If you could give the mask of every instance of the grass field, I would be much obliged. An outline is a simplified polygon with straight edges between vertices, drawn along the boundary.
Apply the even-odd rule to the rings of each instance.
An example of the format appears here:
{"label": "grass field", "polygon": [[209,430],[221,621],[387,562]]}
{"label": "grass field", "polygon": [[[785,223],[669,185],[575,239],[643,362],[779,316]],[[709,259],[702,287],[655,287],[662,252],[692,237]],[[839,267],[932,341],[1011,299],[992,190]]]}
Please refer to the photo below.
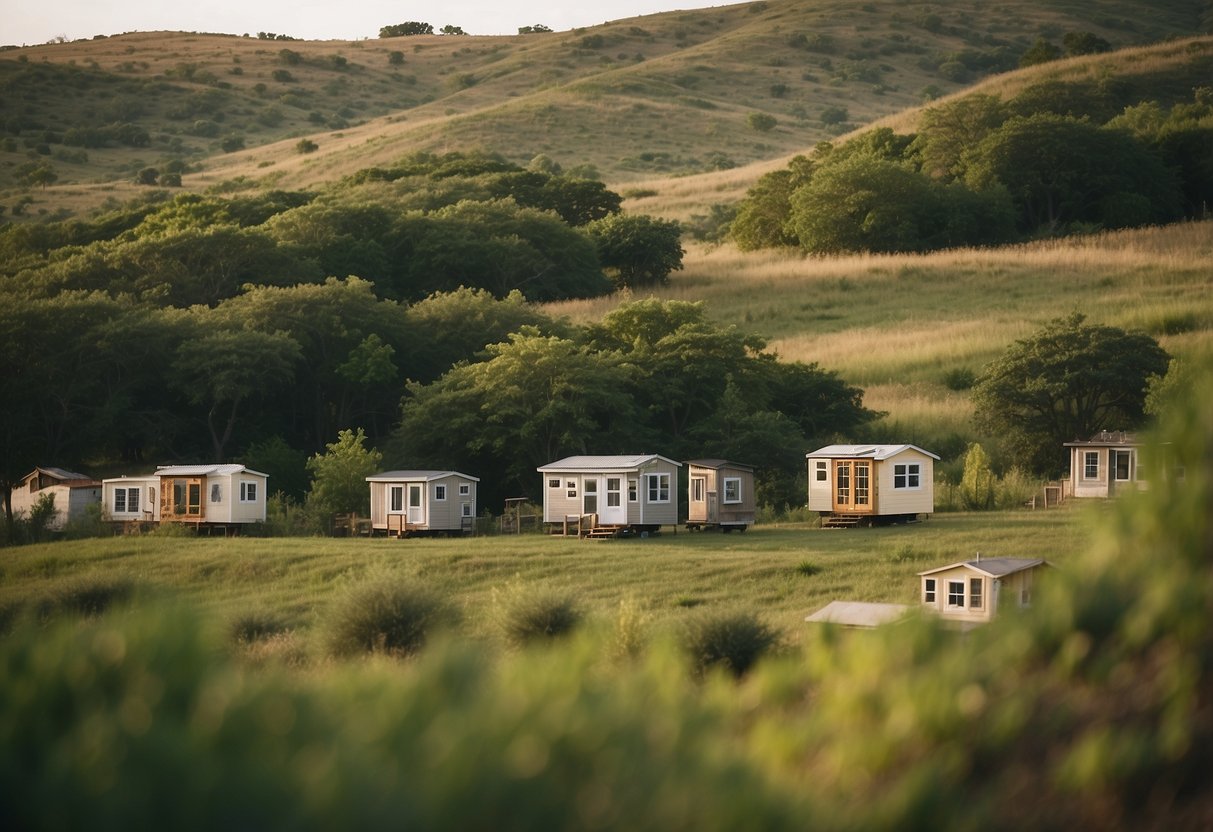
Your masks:
{"label": "grass field", "polygon": [[567,592],[593,621],[610,622],[624,601],[634,604],[658,627],[673,625],[690,610],[735,609],[757,612],[792,643],[800,642],[804,617],[833,599],[913,603],[917,596],[917,571],[982,555],[1043,557],[1062,566],[1083,544],[1080,510],[1065,509],[1033,512],[936,515],[922,524],[831,532],[802,525],[760,525],[745,534],[667,532],[649,540],[595,542],[534,534],[463,539],[200,539],[151,535],[63,542],[9,550],[0,566],[0,608],[35,602],[68,581],[101,577],[129,579],[140,587],[181,596],[223,623],[254,612],[278,618],[305,642],[325,617],[326,606],[342,587],[385,569],[448,599],[463,611],[463,630],[472,637],[493,637],[493,596],[521,587]]}

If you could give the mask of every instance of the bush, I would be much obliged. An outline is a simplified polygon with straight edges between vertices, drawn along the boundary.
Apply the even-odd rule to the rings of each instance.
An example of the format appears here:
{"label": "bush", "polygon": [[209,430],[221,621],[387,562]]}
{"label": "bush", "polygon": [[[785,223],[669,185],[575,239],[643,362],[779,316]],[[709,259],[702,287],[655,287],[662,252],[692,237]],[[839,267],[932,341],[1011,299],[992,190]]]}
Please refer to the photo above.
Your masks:
{"label": "bush", "polygon": [[239,615],[230,622],[228,632],[231,641],[239,645],[246,645],[256,641],[260,641],[287,631],[289,627],[282,619],[264,611],[251,611]]}
{"label": "bush", "polygon": [[760,132],[768,132],[777,126],[777,118],[766,113],[752,113],[747,116],[747,123],[753,129]]}
{"label": "bush", "polygon": [[539,640],[549,640],[570,634],[581,623],[582,615],[569,595],[554,589],[531,589],[515,586],[495,598],[497,605],[498,626],[507,642],[518,648]]}
{"label": "bush", "polygon": [[102,615],[116,606],[128,603],[135,597],[137,586],[130,577],[118,575],[84,575],[66,579],[58,583],[53,591],[40,600],[36,606],[40,618],[45,620],[63,615],[91,617]]}
{"label": "bush", "polygon": [[457,616],[447,603],[427,589],[406,583],[397,575],[373,575],[363,582],[347,589],[336,600],[328,622],[327,646],[331,655],[342,657],[373,653],[402,657],[418,653],[435,631],[454,624]]}
{"label": "bush", "polygon": [[296,143],[295,148],[296,152],[302,154],[309,154],[316,151],[318,148],[318,144],[312,140],[305,138],[300,140]]}
{"label": "bush", "polygon": [[801,561],[795,566],[793,571],[797,574],[808,577],[818,574],[822,571],[822,567],[807,559]]}
{"label": "bush", "polygon": [[778,644],[780,636],[751,613],[738,612],[709,614],[693,618],[687,624],[683,634],[683,646],[691,660],[694,671],[699,676],[716,667],[723,668],[736,677],[741,677],[762,657]]}

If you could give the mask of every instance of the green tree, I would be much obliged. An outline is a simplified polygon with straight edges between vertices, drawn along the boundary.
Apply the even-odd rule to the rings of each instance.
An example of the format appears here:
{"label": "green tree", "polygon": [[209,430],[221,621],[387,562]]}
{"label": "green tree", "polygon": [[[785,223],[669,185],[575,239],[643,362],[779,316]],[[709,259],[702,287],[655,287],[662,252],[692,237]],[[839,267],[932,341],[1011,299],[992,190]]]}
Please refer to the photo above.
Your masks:
{"label": "green tree", "polygon": [[440,34],[451,36],[461,36],[468,34],[459,26],[447,24],[440,29]]}
{"label": "green tree", "polygon": [[778,125],[776,118],[768,113],[754,112],[747,115],[747,124],[753,129],[759,132],[768,132]]}
{"label": "green tree", "polygon": [[615,285],[620,288],[636,288],[667,283],[669,272],[681,269],[684,252],[681,243],[681,225],[676,221],[658,219],[644,215],[629,215],[615,214],[591,223],[584,227],[596,246],[600,263],[611,272]]}
{"label": "green tree", "polygon": [[339,431],[337,441],[326,444],[326,452],[311,457],[306,464],[312,476],[312,483],[308,504],[319,514],[325,516],[337,513],[354,513],[369,516],[369,489],[365,478],[380,471],[383,456],[381,452],[365,447],[366,436],[360,427],[357,431],[347,429]]}
{"label": "green tree", "polygon": [[960,488],[961,503],[966,510],[988,510],[994,508],[996,489],[996,479],[991,466],[989,457],[979,443],[971,443],[965,453],[963,472]]}
{"label": "green tree", "polygon": [[1041,35],[1021,57],[1019,63],[1019,67],[1027,67],[1049,62],[1062,58],[1062,51]]}
{"label": "green tree", "polygon": [[763,248],[798,245],[799,241],[788,227],[791,211],[791,194],[811,179],[816,164],[807,157],[798,155],[791,160],[787,168],[764,174],[748,192],[730,226],[730,237],[743,252]]}
{"label": "green tree", "polygon": [[991,132],[1001,126],[1009,116],[1007,108],[998,97],[986,94],[972,94],[948,103],[928,108],[921,115],[918,134],[909,150],[917,159],[922,171],[932,177],[948,179],[963,175],[963,161],[967,149],[975,146]]}
{"label": "green tree", "polygon": [[1146,398],[1151,377],[1167,373],[1169,356],[1154,339],[1143,333],[1131,333],[1115,327],[1085,323],[1085,316],[1077,313],[1051,321],[1032,335],[1015,343],[979,375],[971,393],[978,426],[992,435],[1002,437],[1020,464],[1039,474],[1057,474],[1064,460],[1062,442],[1088,438],[1101,429],[1133,429],[1144,423]]}
{"label": "green tree", "polygon": [[1104,53],[1112,50],[1112,44],[1091,32],[1087,31],[1080,32],[1067,32],[1061,40],[1067,56],[1075,56]]}
{"label": "green tree", "polygon": [[379,38],[388,38],[406,36],[429,35],[434,34],[434,29],[432,25],[428,23],[417,21],[408,21],[403,23],[385,26],[379,30]]}

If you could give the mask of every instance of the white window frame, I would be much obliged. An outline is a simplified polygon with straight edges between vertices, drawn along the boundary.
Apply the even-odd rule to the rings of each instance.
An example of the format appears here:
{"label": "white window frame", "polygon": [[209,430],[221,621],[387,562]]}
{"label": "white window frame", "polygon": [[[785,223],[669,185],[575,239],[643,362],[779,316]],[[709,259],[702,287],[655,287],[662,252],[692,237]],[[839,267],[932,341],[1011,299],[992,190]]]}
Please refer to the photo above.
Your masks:
{"label": "white window frame", "polygon": [[114,514],[121,514],[130,513],[127,508],[128,490],[126,487],[116,487],[113,491],[113,510]]}
{"label": "white window frame", "polygon": [[828,482],[828,462],[824,460],[820,460],[816,462],[816,476],[815,478],[817,482]]}
{"label": "white window frame", "polygon": [[548,477],[547,483],[549,490],[559,490],[562,484],[562,480],[558,477]]}
{"label": "white window frame", "polygon": [[565,484],[566,488],[566,497],[572,499],[578,498],[578,490],[577,481],[573,479],[568,479]]}
{"label": "white window frame", "polygon": [[627,482],[628,494],[628,503],[637,503],[639,499],[638,492],[638,481],[634,478],[628,478]]}
{"label": "white window frame", "polygon": [[923,591],[923,602],[934,604],[936,600],[936,591],[937,583],[935,578],[924,578]]}
{"label": "white window frame", "polygon": [[434,485],[434,500],[437,502],[445,502],[447,499],[447,485],[443,483],[438,483]]}
{"label": "white window frame", "polygon": [[466,518],[473,517],[473,509],[471,501],[465,501],[461,503],[461,517]]}
{"label": "white window frame", "polygon": [[984,587],[984,580],[981,578],[970,578],[969,583],[969,596],[968,600],[969,608],[973,610],[980,610],[984,608],[984,598],[985,594]]}
{"label": "white window frame", "polygon": [[[1113,478],[1115,482],[1129,482],[1133,480],[1134,468],[1134,462],[1132,450],[1114,449],[1109,455],[1109,464],[1110,474]],[[1119,462],[1122,458],[1126,460],[1125,464],[1124,477],[1120,477],[1120,466]]]}
{"label": "white window frame", "polygon": [[[946,602],[948,609],[966,609],[967,592],[966,583],[964,579],[948,579],[946,590],[947,591]],[[959,603],[953,600],[959,598]]]}
{"label": "white window frame", "polygon": [[458,486],[458,492],[459,496],[470,496],[471,483],[460,482]]}
{"label": "white window frame", "polygon": [[921,490],[922,466],[921,462],[910,462],[906,463],[895,463],[893,485],[895,490]]}
{"label": "white window frame", "polygon": [[1084,451],[1082,462],[1082,479],[1087,481],[1098,480],[1100,475],[1099,451]]}
{"label": "white window frame", "polygon": [[652,473],[645,475],[646,481],[646,493],[649,504],[669,504],[671,495],[670,488],[671,477],[670,473]]}
{"label": "white window frame", "polygon": [[691,501],[697,503],[705,501],[706,487],[706,477],[698,476],[691,477]]}
{"label": "white window frame", "polygon": [[403,513],[405,505],[404,500],[404,484],[398,485],[389,485],[388,492],[388,513],[395,514]]}
{"label": "white window frame", "polygon": [[[741,477],[727,477],[723,479],[723,503],[728,504],[738,504],[743,502],[742,485]],[[731,497],[730,490],[732,486],[735,490]]]}
{"label": "white window frame", "polygon": [[257,498],[258,484],[256,481],[242,480],[240,484],[239,503],[257,503]]}

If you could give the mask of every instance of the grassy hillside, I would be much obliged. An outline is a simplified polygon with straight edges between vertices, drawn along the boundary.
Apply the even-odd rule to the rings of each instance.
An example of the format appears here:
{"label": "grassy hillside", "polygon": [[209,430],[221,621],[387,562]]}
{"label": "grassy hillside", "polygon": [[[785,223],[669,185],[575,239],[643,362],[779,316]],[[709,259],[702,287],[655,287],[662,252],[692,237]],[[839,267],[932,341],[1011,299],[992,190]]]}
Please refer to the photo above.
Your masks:
{"label": "grassy hillside", "polygon": [[[334,42],[281,41],[201,33],[137,33],[0,52],[0,103],[6,135],[0,147],[0,205],[31,197],[30,215],[85,209],[109,197],[126,198],[141,192],[129,181],[146,166],[181,168],[184,188],[266,186],[306,187],[418,150],[487,149],[523,163],[541,152],[567,167],[590,166],[612,182],[684,175],[775,159],[1016,66],[1020,55],[1041,35],[1058,43],[1065,33],[1090,30],[1116,48],[1194,34],[1206,26],[1200,3],[1174,1],[1143,8],[1122,0],[1086,4],[1011,2],[998,5],[776,0],[623,20],[581,30],[510,37],[433,36]],[[131,145],[118,138],[93,147],[61,144],[65,133],[130,124],[147,136]],[[51,165],[59,180],[49,188],[20,187],[29,165]],[[295,144],[306,135],[318,146],[313,153],[299,154]],[[223,152],[223,139],[240,139],[248,150]],[[755,130],[752,114],[771,116],[775,125]]]}

